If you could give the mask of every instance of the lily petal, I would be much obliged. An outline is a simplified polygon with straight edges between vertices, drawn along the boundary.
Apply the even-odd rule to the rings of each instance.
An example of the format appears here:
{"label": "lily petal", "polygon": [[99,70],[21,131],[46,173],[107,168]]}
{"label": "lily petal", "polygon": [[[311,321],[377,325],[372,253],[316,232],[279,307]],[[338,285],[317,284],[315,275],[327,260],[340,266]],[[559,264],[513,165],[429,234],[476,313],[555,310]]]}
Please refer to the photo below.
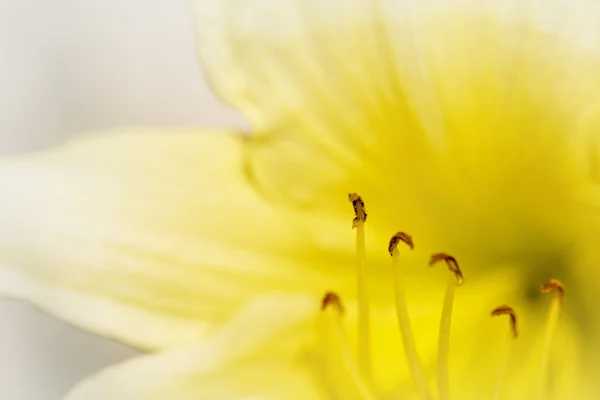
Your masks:
{"label": "lily petal", "polygon": [[226,321],[247,299],[270,290],[306,291],[313,288],[317,298],[332,276],[332,269],[304,268],[311,255],[308,237],[288,226],[285,215],[264,202],[247,181],[242,166],[241,149],[245,136],[227,132],[168,131],[142,130],[99,135],[74,142],[66,146],[38,154],[7,159],[0,164],[0,256],[0,293],[25,298],[80,327],[139,347],[152,349],[194,342],[209,332],[215,324]]}
{"label": "lily petal", "polygon": [[[339,353],[339,331],[331,329],[329,316],[319,311],[317,302],[313,297],[273,294],[260,297],[248,303],[237,316],[218,333],[199,344],[138,358],[107,369],[81,383],[68,395],[67,400],[130,400],[263,399],[361,399]],[[506,319],[493,319],[488,315],[500,299],[518,303],[520,337],[515,343],[514,353],[521,356],[511,362],[505,390],[509,398],[524,398],[537,389],[531,385],[531,371],[538,371],[541,357],[544,317],[539,308],[526,306],[521,293],[497,282],[516,275],[508,273],[473,281],[462,289],[457,300],[450,358],[452,391],[457,398],[474,398],[492,392],[510,328]],[[403,351],[393,309],[375,307],[373,315],[373,357],[376,380],[373,388],[379,398],[416,398]],[[569,393],[582,394],[591,392],[592,375],[586,374],[581,342],[569,321],[565,321],[558,330],[556,341],[560,346],[552,360],[551,369],[556,375],[553,390],[560,394],[556,398],[568,398]],[[436,361],[434,352],[439,318],[439,301],[444,294],[413,289],[410,298],[433,297],[429,303],[419,301],[411,310],[414,331],[420,333],[416,338],[428,378],[435,376]],[[351,354],[355,353],[356,306],[350,301],[342,318],[349,341]]]}
{"label": "lily petal", "polygon": [[[589,179],[581,149],[598,130],[600,113],[594,111],[600,87],[600,32],[595,21],[600,15],[599,5],[587,0],[573,7],[565,0],[540,3],[517,1],[493,2],[454,1],[290,0],[226,0],[211,8],[195,0],[200,54],[208,80],[223,99],[243,111],[257,133],[247,144],[247,169],[263,192],[283,204],[317,208],[331,215],[348,207],[339,194],[352,189],[366,198],[371,213],[382,219],[370,221],[387,232],[399,225],[418,237],[429,237],[452,248],[464,249],[483,236],[489,239],[479,248],[486,264],[493,257],[512,257],[505,249],[520,249],[538,254],[543,242],[557,241],[573,233],[579,204],[571,194]],[[471,228],[457,238],[452,228],[466,225]],[[410,215],[389,215],[389,210],[411,210]],[[556,218],[556,209],[562,209],[561,218]],[[526,250],[521,244],[534,242]]]}
{"label": "lily petal", "polygon": [[137,358],[109,368],[81,383],[68,394],[67,400],[165,400],[196,400],[201,399],[222,400],[245,399],[289,399],[308,400],[320,398],[308,368],[309,358],[302,358],[302,348],[298,345],[309,338],[304,335],[297,336],[297,332],[307,333],[307,324],[315,314],[316,303],[314,299],[290,296],[267,296],[251,302],[227,325],[217,334],[199,344],[192,346]]}

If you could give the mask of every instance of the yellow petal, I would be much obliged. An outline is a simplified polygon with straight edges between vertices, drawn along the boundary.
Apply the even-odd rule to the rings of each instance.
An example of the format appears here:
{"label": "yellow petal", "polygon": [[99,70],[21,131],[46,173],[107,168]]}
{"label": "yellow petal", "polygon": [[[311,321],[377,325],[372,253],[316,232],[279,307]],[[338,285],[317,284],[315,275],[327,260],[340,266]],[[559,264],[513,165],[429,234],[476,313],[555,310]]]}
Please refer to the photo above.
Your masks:
{"label": "yellow petal", "polygon": [[[274,296],[261,298],[249,303],[236,317],[217,334],[196,345],[138,358],[107,369],[81,383],[68,394],[67,400],[195,400],[274,399],[307,400],[320,398],[309,368],[310,359],[302,356],[302,350],[298,344],[306,341],[307,335],[297,335],[307,333],[308,322],[313,317],[318,303],[311,298],[287,296]],[[269,318],[275,314],[278,318]]]}
{"label": "yellow petal", "polygon": [[103,134],[76,141],[63,147],[29,156],[19,156],[4,160],[0,167],[0,292],[28,299],[43,308],[83,328],[144,348],[153,348],[190,343],[204,336],[216,324],[226,320],[249,298],[269,290],[284,291],[314,290],[318,297],[339,268],[304,268],[319,265],[309,244],[310,235],[288,225],[286,216],[261,199],[248,182],[244,173],[241,152],[243,136],[227,132],[170,131],[143,130]]}
{"label": "yellow petal", "polygon": [[[314,298],[304,296],[274,295],[254,299],[221,331],[199,344],[136,359],[105,370],[81,383],[70,394],[67,400],[140,399],[239,399],[244,398],[287,399],[361,399],[339,351],[340,344],[336,329],[331,330],[325,313],[320,314],[319,324],[315,323],[318,305]],[[520,337],[515,340],[503,391],[508,399],[534,398],[539,390],[536,379],[539,371],[544,333],[544,312],[537,306],[532,306],[519,290],[501,283],[519,275],[505,273],[471,281],[458,291],[452,332],[449,364],[451,393],[457,398],[491,397],[510,329],[508,319],[489,317],[490,310],[505,301],[514,306],[519,317]],[[373,355],[375,379],[372,389],[377,399],[390,398],[416,399],[414,386],[407,368],[394,311],[389,306],[373,308]],[[554,398],[592,398],[593,370],[583,350],[584,342],[570,319],[564,319],[559,326],[550,358]],[[415,306],[410,309],[417,344],[429,382],[433,387],[436,368],[435,345],[443,292],[434,290],[425,291],[413,285],[406,299]],[[350,344],[350,359],[355,355],[356,323],[355,303],[351,301],[344,307],[348,312],[342,316]]]}
{"label": "yellow petal", "polygon": [[[216,92],[247,115],[257,134],[247,145],[248,171],[269,198],[326,211],[328,215],[345,212],[347,205],[340,193],[357,191],[366,199],[372,221],[388,234],[400,226],[418,237],[426,237],[461,251],[476,247],[482,258],[529,255],[560,248],[563,236],[576,235],[580,224],[586,224],[573,193],[588,182],[589,158],[581,153],[600,126],[600,114],[596,109],[600,99],[600,35],[596,21],[600,14],[597,2],[585,1],[572,8],[566,0],[550,2],[516,1],[475,3],[471,1],[273,0],[260,1],[226,0],[211,8],[196,0],[199,49],[208,78]],[[457,226],[465,227],[460,236],[451,231]]]}

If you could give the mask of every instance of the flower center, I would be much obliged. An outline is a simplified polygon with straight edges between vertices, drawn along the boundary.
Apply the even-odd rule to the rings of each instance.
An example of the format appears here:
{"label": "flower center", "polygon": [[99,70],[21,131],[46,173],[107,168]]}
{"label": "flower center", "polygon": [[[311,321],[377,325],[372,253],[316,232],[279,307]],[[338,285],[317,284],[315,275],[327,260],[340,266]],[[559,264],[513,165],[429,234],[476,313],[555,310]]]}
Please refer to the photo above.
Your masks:
{"label": "flower center", "polygon": [[[356,233],[357,291],[358,307],[358,341],[357,358],[353,356],[342,321],[344,310],[341,298],[335,292],[327,292],[322,300],[321,309],[328,314],[333,327],[333,334],[337,344],[342,363],[362,398],[366,400],[373,400],[377,398],[373,386],[370,327],[369,295],[367,282],[368,272],[365,253],[365,232],[364,227],[367,217],[366,207],[362,198],[357,193],[350,193],[349,198],[353,206],[355,215],[352,226]],[[403,242],[410,250],[414,248],[413,238],[405,232],[396,232],[391,238],[388,244],[388,251],[392,257],[391,266],[393,273],[396,314],[406,360],[416,387],[420,400],[431,400],[435,398],[429,388],[419,355],[416,347],[405,295],[402,260],[398,245]],[[449,271],[439,327],[437,362],[437,400],[450,400],[447,363],[450,347],[450,332],[455,291],[457,287],[463,284],[463,274],[456,259],[452,255],[440,252],[432,255],[429,261],[430,267],[443,261],[447,266]],[[556,279],[552,279],[540,287],[542,293],[555,292],[547,319],[540,369],[539,387],[537,391],[541,399],[547,398],[548,388],[548,367],[553,338],[564,299],[564,288],[561,282]],[[497,381],[490,397],[495,400],[501,399],[513,341],[518,335],[517,315],[513,308],[507,305],[503,305],[496,308],[491,312],[491,316],[508,315],[510,319],[510,327],[498,370]]]}

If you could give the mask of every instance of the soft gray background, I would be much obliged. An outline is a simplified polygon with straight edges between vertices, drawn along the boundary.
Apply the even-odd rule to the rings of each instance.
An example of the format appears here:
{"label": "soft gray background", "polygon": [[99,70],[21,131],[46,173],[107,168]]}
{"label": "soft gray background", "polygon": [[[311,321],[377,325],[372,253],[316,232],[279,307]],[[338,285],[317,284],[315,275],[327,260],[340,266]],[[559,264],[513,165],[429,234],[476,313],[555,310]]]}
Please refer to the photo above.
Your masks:
{"label": "soft gray background", "polygon": [[[131,125],[241,125],[241,119],[211,96],[197,67],[190,16],[187,0],[0,0],[0,152],[25,151],[58,143],[73,135],[87,131]],[[0,299],[0,400],[57,400],[78,380],[106,366],[132,356],[135,352],[117,344],[83,333],[43,314],[27,304]],[[202,0],[207,8],[220,0]]]}

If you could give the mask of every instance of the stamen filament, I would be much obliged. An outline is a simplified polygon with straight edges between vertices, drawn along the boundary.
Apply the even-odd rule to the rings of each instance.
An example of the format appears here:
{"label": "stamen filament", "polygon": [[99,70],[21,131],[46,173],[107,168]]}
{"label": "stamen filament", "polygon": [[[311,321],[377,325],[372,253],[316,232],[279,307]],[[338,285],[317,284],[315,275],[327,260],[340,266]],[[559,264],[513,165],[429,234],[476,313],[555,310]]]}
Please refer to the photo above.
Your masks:
{"label": "stamen filament", "polygon": [[506,342],[498,373],[498,377],[496,383],[492,398],[492,400],[501,400],[502,390],[504,386],[504,381],[511,353],[512,347],[513,342],[515,338],[513,333],[509,331],[506,338]]}
{"label": "stamen filament", "polygon": [[[389,250],[392,254],[392,266],[395,274],[394,278],[396,310],[405,353],[412,374],[416,384],[420,398],[424,400],[429,400],[432,398],[429,392],[423,371],[420,359],[417,352],[407,308],[403,282],[402,268],[400,262],[400,255],[396,245],[399,239],[405,242],[412,248],[413,246],[411,237],[401,232],[392,237]],[[395,241],[394,246],[391,245]]]}
{"label": "stamen filament", "polygon": [[450,336],[451,319],[452,315],[455,287],[463,284],[463,275],[454,257],[445,253],[438,253],[431,256],[429,265],[432,266],[440,261],[445,261],[451,273],[448,277],[447,285],[440,324],[438,343],[438,375],[437,379],[439,396],[439,400],[449,400],[448,369],[447,364],[448,360]]}
{"label": "stamen filament", "polygon": [[370,317],[368,287],[368,277],[366,265],[365,235],[364,230],[364,224],[367,218],[367,216],[364,200],[356,193],[349,193],[348,198],[353,206],[355,217],[352,222],[352,226],[356,231],[356,251],[357,273],[358,322],[358,361],[361,372],[365,378],[370,382],[372,381],[370,339]]}
{"label": "stamen filament", "polygon": [[561,282],[555,279],[552,279],[542,286],[541,289],[542,293],[547,293],[551,291],[555,293],[552,301],[546,324],[546,332],[541,362],[540,379],[540,398],[544,399],[548,398],[547,394],[548,390],[548,383],[547,379],[548,373],[548,364],[551,347],[554,335],[564,300],[564,288]]}
{"label": "stamen filament", "polygon": [[439,330],[438,347],[438,384],[439,400],[449,400],[448,369],[447,363],[448,361],[450,335],[451,319],[453,307],[453,303],[456,284],[456,279],[451,273],[448,276],[447,284]]}
{"label": "stamen filament", "polygon": [[510,330],[508,333],[503,357],[500,364],[496,385],[492,396],[492,400],[500,400],[502,394],[502,390],[510,356],[513,342],[518,335],[518,330],[516,313],[514,311],[510,306],[504,305],[493,310],[491,314],[492,316],[509,315],[510,319]]}
{"label": "stamen filament", "polygon": [[339,349],[343,364],[358,390],[363,400],[376,400],[376,398],[371,392],[369,388],[362,378],[358,368],[350,350],[350,348],[347,335],[343,327],[342,320],[343,308],[339,296],[329,291],[324,297],[322,305],[322,309],[330,315],[330,319],[334,329],[339,345]]}
{"label": "stamen filament", "polygon": [[368,280],[366,264],[364,226],[364,222],[359,222],[356,227],[356,243],[357,273],[358,277],[357,282],[358,308],[358,359],[362,375],[369,381],[371,380],[371,370],[370,333],[370,317],[368,287]]}

